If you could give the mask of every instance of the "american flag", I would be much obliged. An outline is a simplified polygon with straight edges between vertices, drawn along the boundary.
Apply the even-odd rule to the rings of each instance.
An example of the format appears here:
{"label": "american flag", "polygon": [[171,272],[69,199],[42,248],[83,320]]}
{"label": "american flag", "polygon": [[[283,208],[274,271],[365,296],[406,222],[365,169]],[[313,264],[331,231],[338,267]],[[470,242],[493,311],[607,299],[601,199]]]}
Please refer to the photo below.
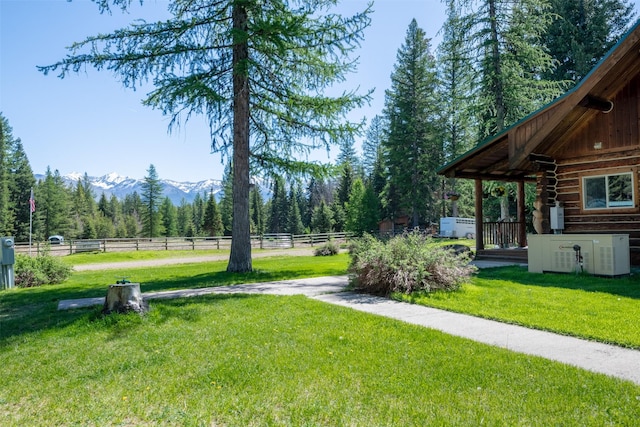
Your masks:
{"label": "american flag", "polygon": [[35,201],[33,191],[33,189],[31,189],[31,192],[29,200],[30,210],[31,213],[35,212]]}

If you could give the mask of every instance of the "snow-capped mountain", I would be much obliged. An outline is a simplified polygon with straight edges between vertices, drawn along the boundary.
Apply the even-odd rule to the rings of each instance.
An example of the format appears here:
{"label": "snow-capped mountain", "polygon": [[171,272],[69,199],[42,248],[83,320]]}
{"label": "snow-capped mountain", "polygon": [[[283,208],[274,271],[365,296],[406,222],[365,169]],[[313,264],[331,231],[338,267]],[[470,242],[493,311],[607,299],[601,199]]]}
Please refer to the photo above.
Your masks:
{"label": "snow-capped mountain", "polygon": [[[126,177],[120,175],[116,173],[112,173],[99,177],[95,177],[87,176],[97,201],[104,193],[108,200],[114,194],[118,199],[123,200],[127,194],[131,194],[135,192],[142,195],[142,188],[143,180]],[[163,187],[163,194],[169,198],[175,206],[179,205],[183,199],[189,203],[193,202],[196,194],[208,195],[211,190],[216,195],[219,200],[221,187],[221,181],[212,179],[196,182],[180,182],[164,179],[159,180]],[[84,179],[84,174],[74,173],[62,176],[65,183],[69,186],[75,187],[80,179]],[[44,179],[44,175],[35,174],[36,180]]]}

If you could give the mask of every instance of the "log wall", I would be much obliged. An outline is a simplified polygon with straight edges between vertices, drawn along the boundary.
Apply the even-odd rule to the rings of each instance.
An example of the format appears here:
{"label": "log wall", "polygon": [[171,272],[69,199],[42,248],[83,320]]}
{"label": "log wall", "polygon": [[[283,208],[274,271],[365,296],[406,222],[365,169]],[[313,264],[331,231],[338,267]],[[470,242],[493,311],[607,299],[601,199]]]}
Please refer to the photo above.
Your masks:
{"label": "log wall", "polygon": [[[555,157],[557,165],[556,176],[556,200],[561,201],[565,209],[565,233],[622,233],[630,235],[631,261],[633,265],[640,265],[640,192],[639,188],[640,154],[640,76],[634,79],[614,99],[614,109],[609,114],[601,113],[571,135],[567,141],[561,141],[562,148]],[[635,206],[631,208],[623,208],[583,210],[581,188],[582,177],[592,175],[621,173],[631,171],[634,175],[634,196]]]}

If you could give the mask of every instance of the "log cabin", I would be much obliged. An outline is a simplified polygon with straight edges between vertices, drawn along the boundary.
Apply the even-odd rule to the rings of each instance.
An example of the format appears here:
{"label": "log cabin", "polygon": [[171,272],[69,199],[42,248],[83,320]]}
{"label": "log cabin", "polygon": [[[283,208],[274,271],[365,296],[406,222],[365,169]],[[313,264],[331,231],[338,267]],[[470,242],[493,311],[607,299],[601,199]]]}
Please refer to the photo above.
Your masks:
{"label": "log cabin", "polygon": [[[628,235],[631,265],[640,266],[640,193],[638,183],[640,168],[640,20],[579,83],[563,95],[500,133],[480,142],[477,146],[441,168],[438,173],[447,177],[475,180],[476,249],[478,257],[485,253],[485,243],[498,233],[511,233],[516,247],[527,247],[524,188],[526,182],[535,183],[541,219],[539,226],[541,234],[558,232],[551,229],[550,215],[555,207],[562,206],[564,214],[564,227],[561,232],[568,234],[598,234],[615,233]],[[496,230],[488,228],[483,222],[482,203],[482,181],[517,182],[517,220],[507,225],[493,224],[494,227],[511,227]]]}

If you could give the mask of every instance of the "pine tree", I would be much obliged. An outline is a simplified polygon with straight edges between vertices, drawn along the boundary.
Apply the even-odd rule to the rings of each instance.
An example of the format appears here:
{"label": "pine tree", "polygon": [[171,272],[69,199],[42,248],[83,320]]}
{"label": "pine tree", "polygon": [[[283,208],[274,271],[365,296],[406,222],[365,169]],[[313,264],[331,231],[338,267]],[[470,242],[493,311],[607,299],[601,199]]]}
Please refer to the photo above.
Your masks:
{"label": "pine tree", "polygon": [[100,213],[106,217],[112,218],[114,216],[113,215],[110,211],[110,206],[108,201],[104,192],[100,196],[97,207],[99,213]]}
{"label": "pine tree", "polygon": [[554,68],[554,60],[546,51],[543,41],[543,37],[554,18],[548,0],[464,0],[463,4],[477,6],[461,18],[465,29],[469,29],[467,50],[478,54],[472,61],[479,77],[474,95],[477,100],[475,107],[477,111],[480,138],[496,134],[553,99],[565,91],[566,86],[564,82],[551,81],[543,78],[544,73]]}
{"label": "pine tree", "polygon": [[141,186],[142,190],[141,199],[143,206],[141,213],[142,225],[142,232],[147,237],[155,237],[160,236],[164,233],[162,222],[161,214],[159,210],[162,198],[162,186],[156,170],[152,163],[147,170],[147,174],[144,178]]}
{"label": "pine tree", "polygon": [[385,138],[386,126],[383,116],[376,115],[371,121],[362,144],[362,156],[363,158],[362,163],[365,176],[369,176],[373,171],[376,160],[378,156],[378,152]]}
{"label": "pine tree", "polygon": [[462,19],[461,13],[456,0],[447,0],[447,19],[442,28],[443,38],[438,48],[438,57],[439,107],[442,114],[444,145],[444,161],[448,163],[472,147],[477,138],[473,132],[474,123],[472,105],[473,101],[472,96],[475,83],[475,72],[472,65],[472,57],[464,40],[470,29],[468,25],[470,21]]}
{"label": "pine tree", "polygon": [[544,44],[558,65],[543,74],[544,78],[559,81],[567,80],[575,84],[588,74],[625,32],[633,17],[633,7],[631,2],[626,0],[551,0],[552,10],[559,17],[552,22],[547,31],[542,36]]}
{"label": "pine tree", "polygon": [[282,233],[286,232],[288,211],[288,203],[284,179],[280,176],[275,176],[273,180],[272,191],[271,209],[269,214],[268,225],[268,231],[271,233]]}
{"label": "pine tree", "polygon": [[365,213],[363,200],[364,202],[365,187],[361,179],[356,179],[353,183],[348,201],[345,205],[346,217],[345,226],[345,230],[359,236],[363,235],[365,225],[363,219]]}
{"label": "pine tree", "polygon": [[180,204],[177,208],[177,215],[178,235],[183,236],[190,237],[194,237],[193,218],[193,210],[192,205],[187,202],[185,198],[182,198]]}
{"label": "pine tree", "polygon": [[331,212],[332,224],[332,231],[338,232],[342,232],[345,230],[346,218],[346,213],[344,205],[340,204],[337,198],[328,206]]}
{"label": "pine tree", "polygon": [[10,234],[15,237],[16,241],[28,241],[29,239],[31,212],[31,208],[29,200],[32,190],[35,186],[36,180],[20,139],[16,138],[13,142],[13,148],[11,154],[11,178],[9,181],[9,202],[12,212],[11,216],[14,218],[14,231]]}
{"label": "pine tree", "polygon": [[307,227],[311,227],[311,224],[313,213],[323,200],[326,203],[331,203],[333,199],[331,188],[322,178],[311,177],[308,184],[306,192],[307,198],[305,215],[303,213],[303,224]]}
{"label": "pine tree", "polygon": [[[348,56],[357,46],[369,21],[370,8],[348,19],[327,11],[336,3],[330,0],[290,2],[282,0],[211,1],[205,0],[173,0],[169,9],[173,16],[165,22],[135,24],[110,34],[99,35],[73,45],[71,55],[54,65],[40,68],[45,72],[60,70],[62,76],[71,71],[78,71],[86,65],[107,69],[119,75],[125,86],[135,87],[152,79],[156,87],[145,100],[145,104],[159,109],[173,117],[172,123],[179,122],[181,115],[205,114],[210,124],[213,151],[231,152],[233,167],[233,238],[227,271],[246,272],[252,269],[249,213],[250,159],[255,159],[254,166],[284,169],[312,168],[309,163],[293,161],[297,154],[307,154],[310,148],[328,148],[331,144],[352,136],[358,125],[341,123],[349,109],[362,105],[368,97],[349,92],[333,97],[324,94],[324,89],[342,80],[355,66]],[[127,9],[129,0],[99,0],[101,11],[108,11],[111,4]]]}
{"label": "pine tree", "polygon": [[347,163],[351,165],[352,169],[359,169],[360,161],[358,157],[354,146],[355,142],[353,138],[348,138],[340,143],[340,150],[336,159],[336,163],[339,167]]}
{"label": "pine tree", "polygon": [[34,223],[34,232],[36,240],[43,240],[49,236],[54,235],[67,235],[70,228],[69,218],[70,216],[69,193],[58,170],[52,172],[48,166],[45,173],[45,178],[37,184],[35,191],[35,198],[37,202]]}
{"label": "pine tree", "polygon": [[224,228],[221,215],[218,208],[213,191],[211,189],[206,205],[204,215],[203,226],[205,233],[209,236],[219,236],[223,234],[223,230]]}
{"label": "pine tree", "polygon": [[[447,0],[447,18],[442,29],[443,39],[438,48],[438,67],[439,93],[442,129],[443,153],[443,162],[449,162],[470,149],[477,140],[476,131],[478,127],[473,116],[473,93],[476,82],[471,52],[467,50],[466,38],[469,31],[470,21],[462,18],[462,13],[457,0]],[[460,192],[464,186],[458,186],[455,179],[446,179],[445,191]],[[466,204],[473,200],[472,193],[468,193],[462,199]],[[446,201],[442,188],[439,193],[441,198],[440,203],[444,208]]]}
{"label": "pine tree", "polygon": [[438,180],[436,170],[442,163],[441,145],[433,123],[437,122],[435,103],[436,85],[435,62],[430,52],[429,40],[414,18],[409,26],[405,40],[398,52],[397,59],[392,76],[391,88],[386,92],[385,107],[385,115],[390,127],[385,144],[385,165],[388,171],[387,185],[384,194],[387,206],[395,208],[387,211],[393,218],[400,213],[410,215],[412,226],[416,227],[436,216],[434,205],[433,191]]}
{"label": "pine tree", "polygon": [[298,199],[297,188],[293,185],[291,185],[288,199],[289,203],[289,208],[287,218],[287,224],[286,231],[291,234],[296,235],[304,234],[305,228],[303,224],[300,211],[300,207],[297,201]]}
{"label": "pine tree", "polygon": [[260,189],[258,185],[254,185],[251,191],[250,205],[251,207],[251,216],[252,232],[253,234],[262,235],[265,233],[265,207],[262,195]]}
{"label": "pine tree", "polygon": [[311,226],[312,232],[317,233],[329,233],[333,231],[333,221],[331,209],[326,204],[323,199],[318,206],[314,209],[311,222]]}
{"label": "pine tree", "polygon": [[[200,236],[204,234],[203,231],[204,216],[205,206],[205,200],[200,194],[196,194],[196,195],[192,204],[193,207],[192,214],[193,236]],[[224,222],[224,216],[223,219]]]}
{"label": "pine tree", "polygon": [[162,223],[162,227],[164,231],[163,235],[167,237],[174,237],[178,235],[177,230],[177,213],[176,208],[168,197],[165,196],[161,204],[159,209]]}
{"label": "pine tree", "polygon": [[344,208],[345,203],[348,201],[349,195],[351,191],[354,180],[354,173],[352,165],[350,162],[345,162],[340,165],[341,174],[337,186],[336,191],[336,195],[334,199],[340,206],[340,207]]}
{"label": "pine tree", "polygon": [[96,216],[94,223],[95,223],[95,238],[101,238],[99,239],[109,238],[113,237],[115,233],[115,229],[113,221],[100,212]]}
{"label": "pine tree", "polygon": [[13,217],[9,205],[9,171],[10,167],[9,156],[9,148],[12,141],[11,130],[8,125],[8,121],[0,114],[0,235],[10,235],[13,230]]}

